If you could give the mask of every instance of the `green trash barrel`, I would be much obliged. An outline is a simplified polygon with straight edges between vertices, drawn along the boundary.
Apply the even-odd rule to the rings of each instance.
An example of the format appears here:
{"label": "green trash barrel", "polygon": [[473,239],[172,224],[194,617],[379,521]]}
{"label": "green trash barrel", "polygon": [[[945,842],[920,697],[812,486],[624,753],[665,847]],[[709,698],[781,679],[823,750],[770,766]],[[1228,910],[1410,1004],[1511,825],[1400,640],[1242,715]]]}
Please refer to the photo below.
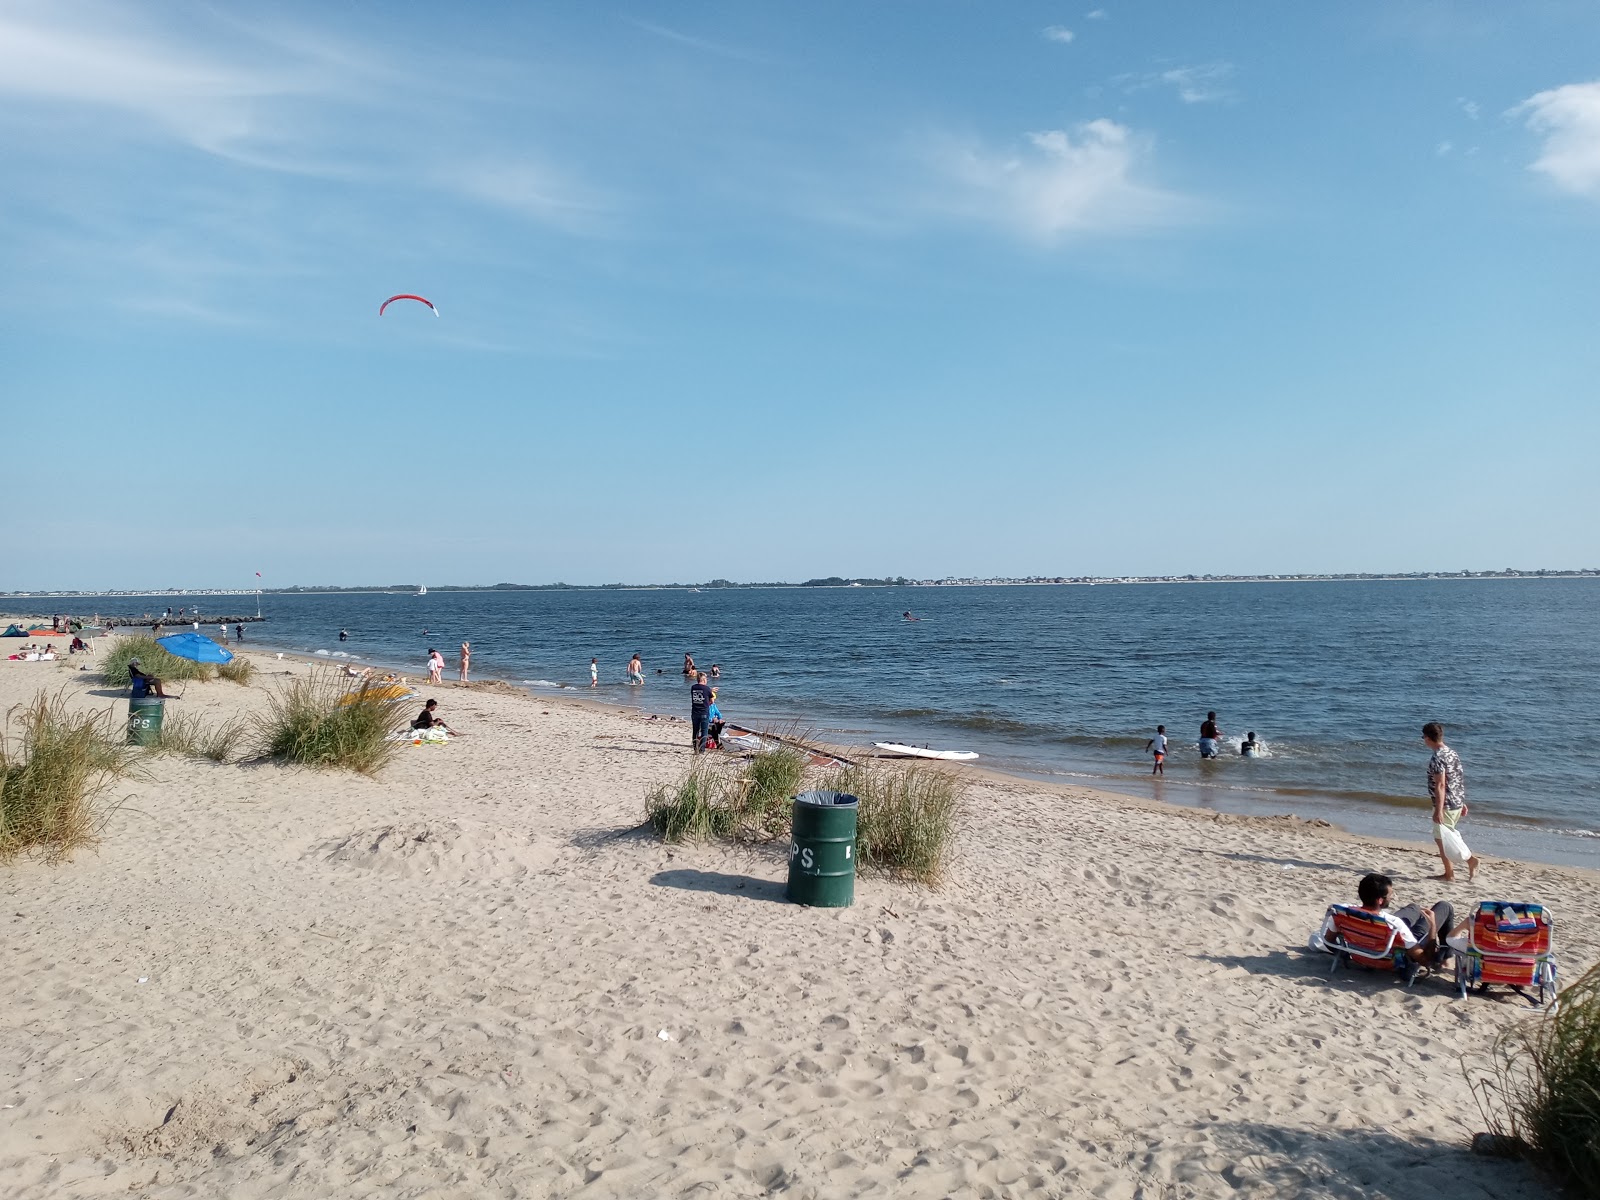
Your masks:
{"label": "green trash barrel", "polygon": [[849,907],[853,901],[856,857],[855,853],[858,801],[855,796],[831,791],[810,791],[794,796],[790,860],[786,896],[793,902],[815,907]]}
{"label": "green trash barrel", "polygon": [[162,698],[154,696],[130,698],[129,705],[128,744],[148,747],[157,744],[160,740],[163,720],[164,702]]}

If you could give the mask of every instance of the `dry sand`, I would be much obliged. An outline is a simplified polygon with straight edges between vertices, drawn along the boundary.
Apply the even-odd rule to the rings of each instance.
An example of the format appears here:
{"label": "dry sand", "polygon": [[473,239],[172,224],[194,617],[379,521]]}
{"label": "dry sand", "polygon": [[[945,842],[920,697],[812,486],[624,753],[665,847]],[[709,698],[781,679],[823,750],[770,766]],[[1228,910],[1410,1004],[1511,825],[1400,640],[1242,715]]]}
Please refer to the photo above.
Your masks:
{"label": "dry sand", "polygon": [[[0,867],[5,968],[0,994],[0,1194],[15,1200],[113,1195],[229,1198],[456,1197],[1428,1196],[1517,1198],[1548,1195],[1527,1166],[1472,1157],[1463,1144],[1480,1122],[1459,1059],[1530,1010],[1514,997],[1461,1000],[1439,979],[1405,990],[1386,977],[1327,973],[1302,946],[1329,901],[1347,900],[1368,868],[1395,875],[1399,899],[1531,897],[1553,905],[1566,976],[1596,960],[1600,893],[1590,872],[1494,861],[1475,885],[1426,883],[1433,854],[1280,819],[1235,818],[971,773],[965,822],[948,882],[939,892],[864,878],[850,910],[811,910],[783,903],[784,855],[716,847],[667,848],[639,831],[644,790],[686,766],[687,727],[571,701],[437,687],[446,719],[471,734],[445,747],[407,747],[379,778],[156,758],[107,827],[102,846],[68,864]],[[0,705],[64,686],[75,705],[118,703],[71,659],[58,664],[0,662]],[[260,710],[267,688],[312,666],[259,654],[256,685],[192,684],[179,704],[214,717]]]}

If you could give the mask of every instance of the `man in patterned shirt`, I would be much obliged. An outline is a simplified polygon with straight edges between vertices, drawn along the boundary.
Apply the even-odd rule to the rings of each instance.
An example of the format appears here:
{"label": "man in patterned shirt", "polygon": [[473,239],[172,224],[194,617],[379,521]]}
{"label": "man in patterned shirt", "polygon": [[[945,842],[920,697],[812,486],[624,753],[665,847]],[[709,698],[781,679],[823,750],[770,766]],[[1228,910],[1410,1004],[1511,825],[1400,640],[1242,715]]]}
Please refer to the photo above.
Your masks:
{"label": "man in patterned shirt", "polygon": [[1458,863],[1467,867],[1469,881],[1474,876],[1480,860],[1471,853],[1457,831],[1457,825],[1467,812],[1465,775],[1460,756],[1444,743],[1444,730],[1438,722],[1428,722],[1422,730],[1425,743],[1433,752],[1427,768],[1428,793],[1432,802],[1435,839],[1443,866],[1442,874],[1432,877],[1450,882],[1454,878],[1454,867]]}

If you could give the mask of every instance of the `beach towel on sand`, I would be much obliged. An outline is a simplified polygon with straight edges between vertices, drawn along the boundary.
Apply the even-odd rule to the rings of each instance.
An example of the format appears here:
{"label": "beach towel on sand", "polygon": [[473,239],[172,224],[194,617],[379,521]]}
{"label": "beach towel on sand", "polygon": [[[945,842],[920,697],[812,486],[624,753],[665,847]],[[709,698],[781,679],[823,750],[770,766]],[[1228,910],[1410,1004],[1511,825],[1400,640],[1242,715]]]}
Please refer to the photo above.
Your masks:
{"label": "beach towel on sand", "polygon": [[435,745],[444,745],[450,740],[448,734],[442,728],[434,727],[427,729],[409,729],[398,731],[390,735],[387,740],[393,741],[406,742],[416,745],[430,744]]}

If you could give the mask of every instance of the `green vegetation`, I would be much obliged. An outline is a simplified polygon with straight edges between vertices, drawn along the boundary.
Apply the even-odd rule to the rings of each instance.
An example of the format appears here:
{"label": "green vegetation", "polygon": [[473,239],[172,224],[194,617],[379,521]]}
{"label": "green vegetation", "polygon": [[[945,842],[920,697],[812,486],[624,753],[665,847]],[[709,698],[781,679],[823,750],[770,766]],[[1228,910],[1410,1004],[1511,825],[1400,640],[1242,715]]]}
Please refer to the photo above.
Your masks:
{"label": "green vegetation", "polygon": [[204,758],[220,763],[228,762],[246,739],[250,726],[242,719],[232,719],[211,728],[196,714],[188,712],[168,711],[158,740],[146,749],[153,754],[172,754]]}
{"label": "green vegetation", "polygon": [[1579,1195],[1600,1198],[1600,967],[1598,963],[1560,994],[1552,1007],[1538,1017],[1505,1028],[1495,1040],[1486,1077],[1473,1084],[1483,1113],[1497,1136],[1525,1145],[1546,1168]]}
{"label": "green vegetation", "polygon": [[664,841],[675,842],[733,839],[740,826],[730,779],[722,769],[701,760],[695,762],[684,777],[674,785],[661,784],[646,795],[646,816],[653,829]]}
{"label": "green vegetation", "polygon": [[407,725],[408,712],[402,705],[372,694],[385,689],[364,684],[356,692],[347,692],[341,677],[328,670],[292,680],[283,690],[270,696],[268,711],[256,721],[256,742],[263,755],[298,765],[347,769],[370,775],[380,769],[397,749],[399,744],[388,739]]}
{"label": "green vegetation", "polygon": [[955,776],[929,766],[857,766],[846,766],[830,774],[822,783],[822,788],[854,795],[858,798],[857,857],[862,869],[884,872],[894,878],[938,886],[947,863],[955,833],[961,786]]}
{"label": "green vegetation", "polygon": [[52,699],[42,692],[32,703],[16,706],[8,713],[6,734],[0,738],[0,862],[9,862],[22,853],[34,853],[52,863],[70,858],[75,850],[96,844],[101,829],[115,806],[106,806],[101,797],[115,779],[133,769],[134,753],[120,741],[112,710],[85,714],[70,713],[61,694]]}
{"label": "green vegetation", "polygon": [[[820,782],[821,788],[853,794],[858,798],[857,858],[861,869],[934,886],[941,881],[955,836],[961,793],[960,780],[935,768],[912,766],[849,766],[838,768]],[[646,815],[654,831],[666,841],[767,841],[788,837],[792,818],[791,799],[806,786],[807,757],[803,750],[787,744],[752,755],[737,773],[704,760],[696,761],[678,783],[658,785],[646,795]]]}
{"label": "green vegetation", "polygon": [[127,664],[137,657],[144,672],[164,683],[215,679],[217,669],[215,665],[196,662],[171,655],[150,636],[116,637],[113,645],[100,659],[101,670],[107,684],[116,688],[128,687],[130,680]]}
{"label": "green vegetation", "polygon": [[221,678],[243,686],[249,686],[255,671],[254,661],[247,658],[236,656],[232,661],[218,665],[217,672]]}

